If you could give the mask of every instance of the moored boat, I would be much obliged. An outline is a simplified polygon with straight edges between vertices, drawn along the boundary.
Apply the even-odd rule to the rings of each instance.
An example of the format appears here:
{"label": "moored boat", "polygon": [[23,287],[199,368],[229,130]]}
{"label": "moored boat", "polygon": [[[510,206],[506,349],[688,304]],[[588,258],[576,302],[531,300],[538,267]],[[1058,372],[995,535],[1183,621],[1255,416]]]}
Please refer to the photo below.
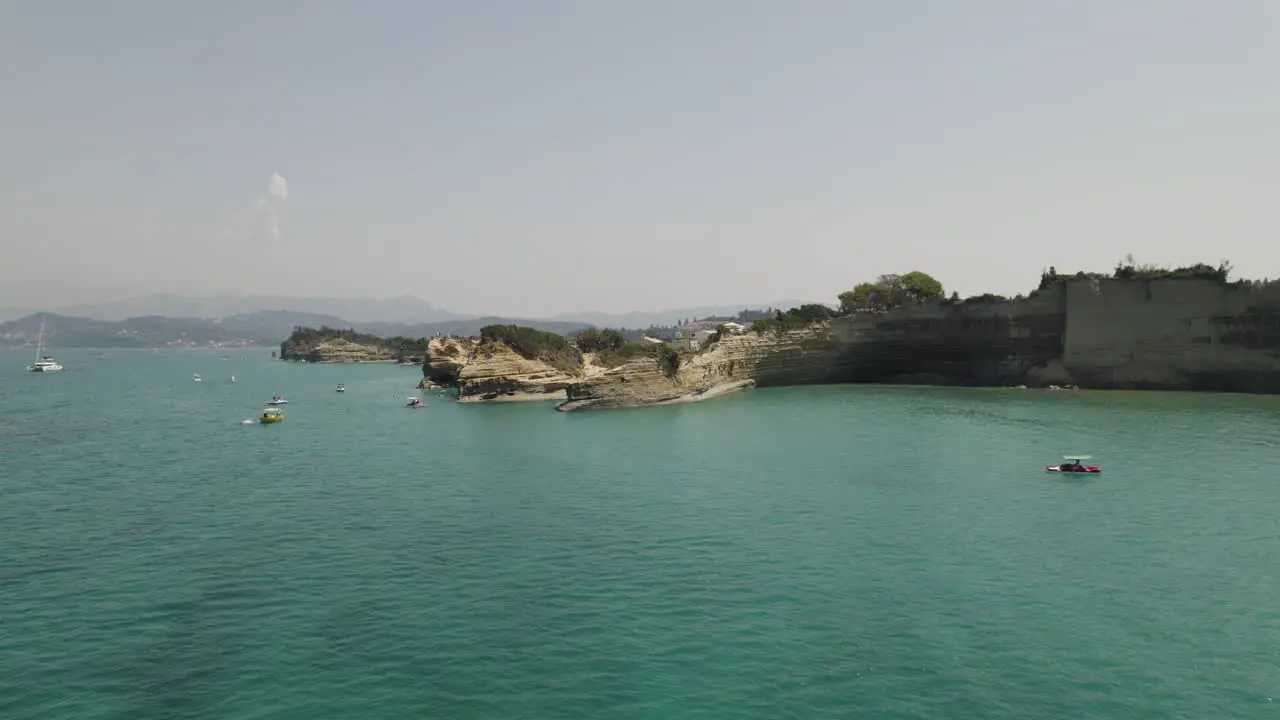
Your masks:
{"label": "moored boat", "polygon": [[282,422],[284,418],[283,411],[278,408],[265,408],[259,417],[259,424],[270,424]]}
{"label": "moored boat", "polygon": [[34,363],[28,367],[28,371],[33,372],[56,372],[65,369],[61,365],[57,363],[53,357],[42,355],[43,349],[43,337],[45,325],[45,319],[42,317]]}
{"label": "moored boat", "polygon": [[1046,472],[1052,472],[1070,474],[1097,474],[1101,473],[1101,469],[1095,465],[1084,465],[1082,461],[1091,459],[1090,455],[1071,455],[1064,457],[1065,462],[1057,465],[1046,466]]}

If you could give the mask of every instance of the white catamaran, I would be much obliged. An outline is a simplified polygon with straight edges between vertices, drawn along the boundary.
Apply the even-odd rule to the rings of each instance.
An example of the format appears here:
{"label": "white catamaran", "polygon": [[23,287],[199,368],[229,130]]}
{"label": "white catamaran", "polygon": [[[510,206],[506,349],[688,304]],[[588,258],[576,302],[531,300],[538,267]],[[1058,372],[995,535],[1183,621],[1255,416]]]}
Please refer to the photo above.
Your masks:
{"label": "white catamaran", "polygon": [[43,338],[45,323],[44,317],[42,318],[34,364],[29,366],[28,370],[32,372],[53,372],[63,370],[63,366],[57,363],[52,356],[42,356],[43,348]]}

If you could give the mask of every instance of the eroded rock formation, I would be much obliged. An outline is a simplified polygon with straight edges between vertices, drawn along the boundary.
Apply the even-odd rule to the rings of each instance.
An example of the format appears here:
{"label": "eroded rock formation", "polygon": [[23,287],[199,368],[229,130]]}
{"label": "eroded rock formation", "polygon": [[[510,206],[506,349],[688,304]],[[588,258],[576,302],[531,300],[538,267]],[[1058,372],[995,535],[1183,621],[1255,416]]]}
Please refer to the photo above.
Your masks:
{"label": "eroded rock formation", "polygon": [[340,337],[322,339],[313,343],[306,343],[293,340],[284,342],[281,347],[281,360],[300,360],[321,363],[379,362],[388,362],[397,360],[399,352],[381,345],[357,343]]}
{"label": "eroded rock formation", "polygon": [[839,382],[848,376],[846,349],[835,341],[827,324],[815,325],[782,333],[729,335],[706,351],[692,355],[678,355],[678,363],[662,358],[638,359],[571,385],[566,389],[567,400],[556,407],[562,411],[615,408],[697,401],[758,386]]}
{"label": "eroded rock formation", "polygon": [[596,368],[586,361],[576,368],[556,367],[542,360],[524,357],[500,342],[485,342],[464,338],[435,338],[429,343],[424,365],[424,387],[439,386],[458,388],[458,402],[564,399],[566,387],[591,375]]}

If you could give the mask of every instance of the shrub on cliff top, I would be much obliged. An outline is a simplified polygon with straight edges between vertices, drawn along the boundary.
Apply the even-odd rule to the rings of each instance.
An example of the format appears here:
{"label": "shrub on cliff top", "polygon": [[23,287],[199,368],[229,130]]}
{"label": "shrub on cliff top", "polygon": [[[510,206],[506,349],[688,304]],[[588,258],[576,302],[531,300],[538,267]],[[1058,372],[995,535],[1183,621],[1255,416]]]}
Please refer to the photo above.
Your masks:
{"label": "shrub on cliff top", "polygon": [[539,360],[565,372],[576,372],[582,367],[581,353],[569,343],[567,339],[558,334],[523,326],[511,325],[489,325],[480,329],[481,344],[499,342],[526,359]]}
{"label": "shrub on cliff top", "polygon": [[671,348],[664,344],[628,342],[616,349],[606,348],[596,353],[596,361],[602,366],[608,368],[617,367],[630,361],[644,357],[658,358],[664,355]]}
{"label": "shrub on cliff top", "polygon": [[829,307],[819,304],[806,304],[787,311],[776,311],[773,318],[764,318],[754,321],[751,330],[759,335],[770,330],[779,335],[789,330],[802,328],[815,323],[829,320],[838,314]]}
{"label": "shrub on cliff top", "polygon": [[1000,295],[989,293],[965,298],[960,304],[964,305],[979,304],[994,304],[1006,302],[1010,299]]}
{"label": "shrub on cliff top", "polygon": [[1202,263],[1170,269],[1152,264],[1139,264],[1134,262],[1133,256],[1129,255],[1123,263],[1117,263],[1112,276],[1117,279],[1203,279],[1223,283],[1227,281],[1232,268],[1228,261],[1222,261],[1215,267]]}
{"label": "shrub on cliff top", "polygon": [[669,378],[674,378],[678,371],[681,364],[681,355],[676,349],[668,347],[660,353],[658,360],[665,375]]}
{"label": "shrub on cliff top", "polygon": [[606,350],[617,351],[627,344],[627,339],[622,331],[608,328],[598,330],[594,328],[586,328],[575,335],[574,341],[579,350],[583,352],[600,352]]}

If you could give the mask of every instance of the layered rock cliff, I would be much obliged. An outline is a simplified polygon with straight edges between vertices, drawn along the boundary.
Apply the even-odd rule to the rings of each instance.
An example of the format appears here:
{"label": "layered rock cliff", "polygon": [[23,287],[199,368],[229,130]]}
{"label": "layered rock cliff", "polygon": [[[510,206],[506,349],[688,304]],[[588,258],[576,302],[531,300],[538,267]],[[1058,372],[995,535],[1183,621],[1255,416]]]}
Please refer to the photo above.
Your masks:
{"label": "layered rock cliff", "polygon": [[557,367],[541,359],[524,357],[501,342],[482,342],[473,339],[435,338],[429,344],[424,363],[424,386],[457,387],[459,402],[527,400],[562,400],[565,396],[565,388],[592,375],[597,370],[587,361],[575,367]]}
{"label": "layered rock cliff", "polygon": [[1196,390],[1280,394],[1280,284],[1227,284],[1197,279],[1172,280],[1107,280],[1069,283],[1066,289],[1066,322],[1063,365],[1082,387],[1107,388]]}
{"label": "layered rock cliff", "polygon": [[300,360],[321,363],[367,362],[386,362],[395,361],[399,354],[396,350],[380,345],[354,342],[340,337],[318,339],[313,342],[287,341],[281,345],[281,360]]}
{"label": "layered rock cliff", "polygon": [[797,330],[727,337],[704,352],[685,359],[673,372],[652,360],[636,361],[569,386],[561,410],[612,408],[697,400],[745,387],[818,383],[914,383],[985,386],[1039,386],[1075,384],[1087,388],[1172,389],[1280,393],[1280,286],[1230,285],[1203,279],[1144,279],[1122,280],[1073,279],[1049,285],[1029,299],[997,302],[975,301],[908,306],[884,312],[859,312]]}
{"label": "layered rock cliff", "polygon": [[917,383],[959,385],[1001,385],[1067,382],[1053,362],[1062,352],[1061,292],[1049,291],[1025,302],[922,305],[886,312],[857,313],[798,329],[727,336],[706,350],[682,361],[675,373],[668,373],[655,361],[637,361],[570,386],[560,410],[605,409],[707,399],[730,390],[774,386],[857,382],[872,383]]}
{"label": "layered rock cliff", "polygon": [[709,349],[698,354],[674,353],[668,357],[638,359],[568,386],[565,401],[556,407],[562,411],[615,408],[697,401],[758,386],[826,383],[843,381],[847,376],[849,359],[845,347],[835,340],[827,323],[779,333],[732,335],[723,338]]}
{"label": "layered rock cliff", "polygon": [[854,313],[831,322],[833,341],[845,348],[849,356],[847,382],[884,383],[917,383],[978,386],[1045,385],[1069,381],[1055,362],[1062,357],[1065,322],[1063,286],[1054,284],[1029,299],[998,302],[973,301],[906,306],[886,312]]}

